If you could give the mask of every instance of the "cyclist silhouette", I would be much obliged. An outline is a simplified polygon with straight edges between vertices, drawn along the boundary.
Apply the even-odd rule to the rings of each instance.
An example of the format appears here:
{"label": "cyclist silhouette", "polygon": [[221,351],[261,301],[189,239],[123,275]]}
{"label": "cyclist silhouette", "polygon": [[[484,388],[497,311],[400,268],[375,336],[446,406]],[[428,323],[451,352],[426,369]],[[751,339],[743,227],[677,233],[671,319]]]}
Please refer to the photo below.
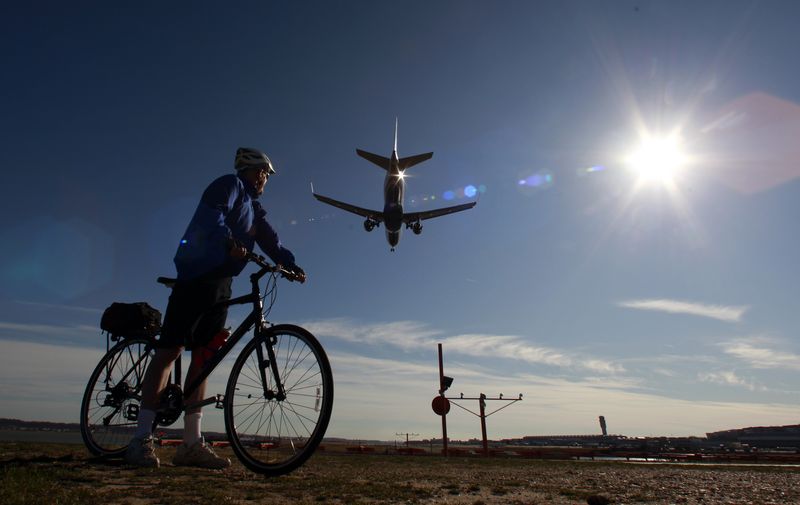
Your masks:
{"label": "cyclist silhouette", "polygon": [[[161,333],[155,353],[142,382],[142,400],[135,434],[125,453],[125,461],[136,466],[158,467],[160,462],[155,453],[152,433],[159,399],[165,388],[173,364],[185,347],[193,351],[193,358],[187,373],[186,384],[196,376],[204,361],[203,349],[225,325],[227,308],[210,308],[217,302],[230,299],[232,278],[240,273],[247,263],[246,255],[253,250],[256,243],[272,260],[299,275],[301,282],[305,280],[305,272],[295,264],[294,254],[282,245],[275,231],[266,219],[266,212],[258,201],[268,180],[275,172],[270,159],[261,151],[251,148],[238,148],[235,159],[236,174],[225,175],[215,180],[207,187],[180,243],[174,259],[177,271],[177,281],[170,296]],[[198,407],[187,409],[184,418],[183,444],[178,447],[173,464],[209,468],[223,468],[230,465],[230,460],[217,456],[201,435],[202,410]],[[205,380],[185,401],[191,403],[205,398]]]}

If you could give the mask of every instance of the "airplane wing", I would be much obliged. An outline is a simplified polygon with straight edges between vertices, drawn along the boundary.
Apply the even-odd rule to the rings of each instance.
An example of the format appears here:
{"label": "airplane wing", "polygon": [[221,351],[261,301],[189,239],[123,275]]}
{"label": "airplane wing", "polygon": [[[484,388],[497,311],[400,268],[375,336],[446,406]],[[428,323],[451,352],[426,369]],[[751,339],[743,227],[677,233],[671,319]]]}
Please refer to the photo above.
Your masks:
{"label": "airplane wing", "polygon": [[464,204],[443,208],[420,212],[405,213],[403,216],[403,220],[406,224],[454,213],[470,209],[475,206],[477,202],[473,202]]}
{"label": "airplane wing", "polygon": [[363,208],[339,201],[314,193],[312,193],[315,198],[320,201],[347,211],[370,219],[376,222],[384,222],[383,212],[376,211]]}

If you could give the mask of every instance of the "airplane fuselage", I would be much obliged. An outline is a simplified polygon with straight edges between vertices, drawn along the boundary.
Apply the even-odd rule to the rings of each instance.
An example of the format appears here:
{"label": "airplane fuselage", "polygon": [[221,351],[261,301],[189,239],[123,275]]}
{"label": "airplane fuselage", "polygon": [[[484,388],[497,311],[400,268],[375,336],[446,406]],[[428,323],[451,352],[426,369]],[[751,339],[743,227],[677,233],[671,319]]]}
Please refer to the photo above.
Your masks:
{"label": "airplane fuselage", "polygon": [[403,203],[405,184],[402,172],[399,168],[398,157],[396,150],[392,154],[390,168],[386,173],[384,184],[384,201],[385,231],[387,240],[392,248],[396,246],[400,239],[403,222]]}

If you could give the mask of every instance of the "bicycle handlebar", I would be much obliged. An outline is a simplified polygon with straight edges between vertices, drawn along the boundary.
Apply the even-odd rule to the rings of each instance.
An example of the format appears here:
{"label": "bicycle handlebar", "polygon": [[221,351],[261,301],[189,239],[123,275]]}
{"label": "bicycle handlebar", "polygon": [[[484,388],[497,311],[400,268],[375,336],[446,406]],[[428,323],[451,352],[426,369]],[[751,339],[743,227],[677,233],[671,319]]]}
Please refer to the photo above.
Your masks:
{"label": "bicycle handlebar", "polygon": [[306,280],[306,276],[305,273],[300,273],[290,270],[279,264],[273,265],[270,263],[262,256],[252,252],[248,252],[245,256],[246,259],[256,264],[266,271],[280,274],[283,277],[290,281],[297,281],[303,284]]}

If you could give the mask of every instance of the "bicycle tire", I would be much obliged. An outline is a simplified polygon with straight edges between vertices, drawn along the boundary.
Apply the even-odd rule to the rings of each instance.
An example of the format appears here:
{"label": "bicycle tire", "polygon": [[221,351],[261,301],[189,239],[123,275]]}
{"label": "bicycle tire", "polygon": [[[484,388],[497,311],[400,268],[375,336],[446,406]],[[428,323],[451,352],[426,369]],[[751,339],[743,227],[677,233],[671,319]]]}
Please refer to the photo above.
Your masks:
{"label": "bicycle tire", "polygon": [[[263,334],[248,343],[237,358],[228,381],[224,403],[225,425],[231,448],[243,464],[252,471],[269,476],[283,475],[301,466],[314,452],[323,438],[329,422],[333,406],[333,377],[326,353],[316,338],[309,331],[294,325],[278,325],[267,329]],[[267,355],[265,345],[275,337],[274,353],[286,394],[286,400],[267,399],[261,382],[257,347],[262,346],[263,357]],[[274,377],[268,364],[263,362],[268,388],[274,384]]]}
{"label": "bicycle tire", "polygon": [[141,395],[141,383],[148,365],[154,353],[154,341],[149,338],[131,338],[122,340],[104,355],[92,373],[83,396],[80,423],[81,434],[85,444],[91,453],[98,456],[119,456],[124,453],[135,431]]}

